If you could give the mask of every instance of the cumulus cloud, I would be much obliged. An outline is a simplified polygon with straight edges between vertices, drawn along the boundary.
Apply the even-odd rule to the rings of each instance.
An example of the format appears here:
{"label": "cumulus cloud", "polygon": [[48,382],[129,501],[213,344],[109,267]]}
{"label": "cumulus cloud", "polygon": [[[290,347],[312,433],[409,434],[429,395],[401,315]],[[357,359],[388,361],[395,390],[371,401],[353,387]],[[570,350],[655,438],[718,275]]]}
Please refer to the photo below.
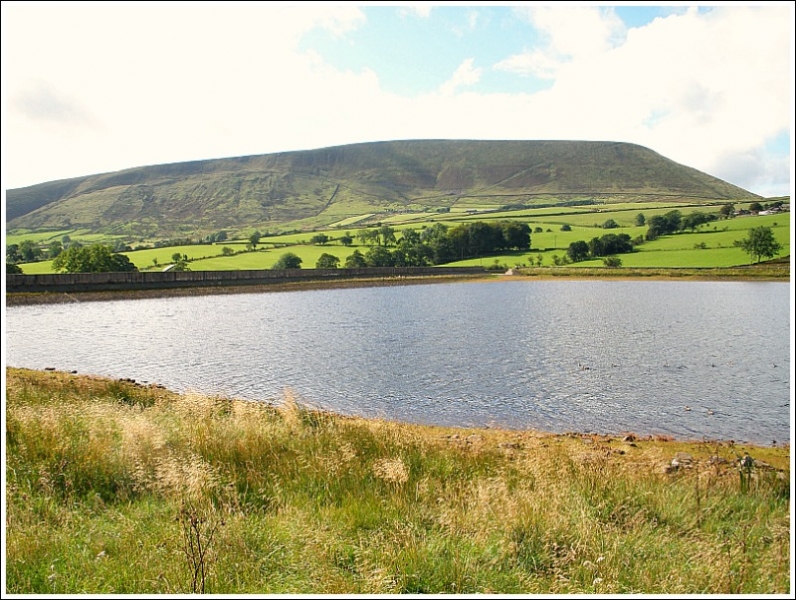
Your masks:
{"label": "cumulus cloud", "polygon": [[432,7],[430,4],[414,4],[410,6],[403,6],[399,8],[399,14],[404,17],[410,17],[427,18],[430,16]]}
{"label": "cumulus cloud", "polygon": [[517,7],[517,13],[532,24],[537,31],[542,41],[539,46],[511,56],[495,64],[494,69],[551,79],[557,75],[559,68],[569,62],[583,58],[592,58],[607,51],[621,43],[624,39],[626,32],[624,24],[611,8],[585,7]]}
{"label": "cumulus cloud", "polygon": [[[753,192],[789,179],[788,163],[765,150],[767,141],[791,129],[793,72],[790,48],[793,12],[791,7],[726,7],[701,14],[693,11],[661,17],[643,27],[621,31],[610,12],[591,9],[578,26],[589,42],[559,32],[565,22],[552,12],[528,13],[546,28],[543,45],[503,62],[506,70],[554,77],[546,90],[529,93],[486,93],[478,56],[473,52],[438,89],[423,95],[403,96],[383,90],[377,72],[336,70],[316,54],[297,50],[302,34],[320,26],[341,32],[363,26],[361,11],[348,9],[325,15],[295,8],[266,9],[260,3],[234,4],[230,10],[214,11],[200,5],[190,11],[153,3],[147,10],[76,4],[60,10],[58,3],[7,26],[4,2],[3,54],[16,58],[4,64],[4,93],[9,117],[2,126],[4,139],[15,151],[3,153],[3,173],[10,187],[145,164],[293,150],[375,140],[437,138],[482,139],[581,139],[626,141],[644,145],[674,160],[724,178]],[[74,119],[89,111],[102,128],[53,137],[30,118],[47,114]],[[181,23],[180,35],[175,35],[174,23]]]}
{"label": "cumulus cloud", "polygon": [[338,36],[342,36],[364,25],[367,19],[362,10],[354,6],[328,6],[322,4],[313,6],[313,18],[314,22],[317,26],[330,32]]}
{"label": "cumulus cloud", "polygon": [[455,93],[459,88],[473,85],[479,82],[482,74],[482,69],[473,66],[474,62],[474,58],[469,58],[461,63],[450,79],[442,84],[439,89],[439,93],[446,96]]}
{"label": "cumulus cloud", "polygon": [[[562,36],[544,49],[505,61],[501,68],[555,78],[552,88],[529,97],[529,106],[550,116],[543,133],[555,138],[619,140],[639,143],[681,163],[722,176],[741,187],[761,187],[761,179],[774,178],[783,181],[787,172],[781,160],[761,166],[771,156],[760,151],[768,139],[790,129],[793,111],[791,90],[793,83],[789,31],[782,23],[792,21],[792,10],[781,7],[716,8],[704,15],[693,10],[656,19],[647,25],[626,31],[624,44],[599,43],[612,37],[605,34],[612,28],[603,28],[600,37],[577,47]],[[573,58],[559,63],[544,62],[553,55],[544,51],[554,47]],[[747,170],[738,167],[745,163],[752,165]],[[784,175],[773,176],[772,167]],[[560,22],[546,16],[546,23]]]}

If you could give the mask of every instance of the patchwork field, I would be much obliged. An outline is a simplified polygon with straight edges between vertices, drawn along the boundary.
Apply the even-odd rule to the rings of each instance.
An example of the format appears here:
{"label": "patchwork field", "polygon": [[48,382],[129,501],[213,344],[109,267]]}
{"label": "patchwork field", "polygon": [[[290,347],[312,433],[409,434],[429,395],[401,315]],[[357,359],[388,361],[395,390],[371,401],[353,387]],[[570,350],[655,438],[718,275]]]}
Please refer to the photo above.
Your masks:
{"label": "patchwork field", "polygon": [[[568,207],[472,214],[466,213],[424,213],[396,215],[382,222],[394,228],[399,239],[404,229],[421,230],[440,222],[452,228],[459,223],[476,221],[513,220],[528,224],[531,230],[531,251],[498,254],[449,263],[453,266],[527,265],[531,259],[536,265],[541,255],[543,266],[553,266],[554,256],[564,257],[569,244],[581,240],[585,241],[609,233],[626,233],[632,238],[645,235],[648,226],[636,226],[637,215],[643,214],[646,219],[677,209],[685,216],[694,211],[716,212],[719,208],[702,205],[685,206],[668,203],[627,203],[594,207]],[[351,227],[338,227],[263,237],[255,252],[245,252],[246,238],[210,245],[184,245],[124,252],[140,270],[159,270],[172,262],[172,254],[187,254],[191,270],[271,269],[283,252],[292,252],[302,259],[302,268],[313,268],[320,255],[326,253],[339,257],[342,263],[356,248],[364,253],[369,247],[361,245],[355,234],[365,226],[356,227],[356,220],[370,218],[370,213],[348,220]],[[777,240],[782,246],[781,257],[790,255],[790,214],[743,216],[706,223],[695,230],[664,236],[637,246],[636,252],[621,255],[623,267],[724,267],[751,264],[750,257],[734,245],[735,241],[745,238],[749,229],[762,226],[771,227]],[[79,231],[39,233],[36,238],[43,243],[68,235],[86,244],[97,235],[83,236]],[[52,273],[51,261],[21,264],[24,274]],[[316,234],[326,234],[332,240],[324,246],[310,244],[310,239]],[[344,247],[336,240],[346,233],[352,235],[356,242],[350,247]],[[602,265],[602,260],[592,260],[566,266],[572,268]],[[620,227],[612,229],[602,229],[607,220],[614,220]],[[12,240],[33,239],[32,234],[19,234]],[[230,256],[223,256],[224,246],[235,252]],[[569,226],[570,231],[562,231],[562,226]]]}

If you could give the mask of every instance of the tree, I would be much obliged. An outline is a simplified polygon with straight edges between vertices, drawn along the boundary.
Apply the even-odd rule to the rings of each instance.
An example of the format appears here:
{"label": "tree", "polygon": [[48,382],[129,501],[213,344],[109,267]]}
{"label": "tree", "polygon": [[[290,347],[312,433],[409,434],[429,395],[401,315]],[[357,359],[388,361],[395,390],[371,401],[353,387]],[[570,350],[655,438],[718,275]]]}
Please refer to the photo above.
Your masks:
{"label": "tree", "polygon": [[720,215],[726,218],[732,217],[735,213],[735,209],[733,203],[728,203],[723,205],[719,211]]}
{"label": "tree", "polygon": [[391,227],[387,225],[383,225],[378,229],[379,237],[383,246],[394,245],[396,242],[395,230]]}
{"label": "tree", "polygon": [[618,228],[619,224],[613,219],[608,219],[603,223],[602,228],[605,229],[609,229]]}
{"label": "tree", "polygon": [[375,229],[362,229],[357,232],[357,237],[363,244],[370,245],[377,244],[380,242],[380,238],[379,231]]}
{"label": "tree", "polygon": [[310,240],[310,243],[318,245],[323,245],[327,244],[330,240],[329,236],[323,233],[314,235]]}
{"label": "tree", "polygon": [[48,246],[47,254],[49,258],[53,259],[57,257],[64,249],[61,241],[52,241]]}
{"label": "tree", "polygon": [[679,210],[670,211],[664,215],[656,215],[650,218],[648,222],[648,230],[645,237],[647,241],[651,241],[662,235],[666,235],[674,233],[682,229],[682,216]]}
{"label": "tree", "polygon": [[354,268],[363,268],[367,267],[367,263],[363,254],[359,250],[355,250],[353,253],[346,258],[344,265],[345,268],[353,269]]}
{"label": "tree", "polygon": [[588,258],[590,250],[589,244],[584,241],[577,241],[570,244],[567,250],[567,254],[572,262],[579,262]]}
{"label": "tree", "polygon": [[666,213],[662,216],[666,221],[666,233],[674,233],[682,229],[681,223],[682,219],[682,215],[680,211],[674,210]]}
{"label": "tree", "polygon": [[189,271],[190,269],[188,266],[188,258],[186,254],[175,253],[172,255],[173,265],[170,270],[175,271]]}
{"label": "tree", "polygon": [[748,237],[743,240],[737,240],[733,243],[741,248],[752,257],[757,264],[764,258],[771,259],[782,250],[782,246],[774,237],[773,230],[769,227],[761,226],[749,230]]}
{"label": "tree", "polygon": [[708,215],[699,211],[695,211],[683,217],[681,224],[682,230],[689,229],[693,233],[697,227],[706,223],[709,221]]}
{"label": "tree", "polygon": [[406,229],[398,242],[396,248],[392,253],[394,266],[405,267],[412,267],[425,266],[432,263],[433,257],[433,252],[430,246],[422,242],[420,233],[412,229]]}
{"label": "tree", "polygon": [[390,267],[394,266],[394,260],[390,251],[385,246],[373,246],[365,253],[365,260],[368,267]]}
{"label": "tree", "polygon": [[224,246],[223,248],[222,246],[222,255],[225,256],[230,256],[234,254],[234,249],[228,246]]}
{"label": "tree", "polygon": [[33,240],[23,240],[19,245],[19,251],[24,262],[32,262],[37,260],[41,257],[42,251]]}
{"label": "tree", "polygon": [[525,250],[529,249],[531,244],[530,227],[526,224],[515,221],[505,221],[500,224],[502,231],[505,247],[509,249],[520,250]]}
{"label": "tree", "polygon": [[16,244],[11,244],[6,246],[6,263],[15,263],[24,261],[22,255],[19,250],[19,246]]}
{"label": "tree", "polygon": [[646,218],[644,214],[639,212],[636,216],[635,220],[635,224],[638,226],[644,226],[646,222]]}
{"label": "tree", "polygon": [[254,250],[259,243],[262,236],[261,232],[257,230],[250,235],[248,240]]}
{"label": "tree", "polygon": [[116,272],[137,271],[137,267],[131,262],[127,256],[113,252],[110,246],[100,244],[84,247],[73,244],[53,260],[53,267],[55,271],[71,273],[90,272]]}
{"label": "tree", "polygon": [[295,254],[291,252],[287,252],[281,256],[273,266],[272,269],[300,269],[301,267],[302,259]]}
{"label": "tree", "polygon": [[339,265],[340,259],[336,256],[326,253],[322,253],[316,263],[316,269],[337,269]]}
{"label": "tree", "polygon": [[568,224],[563,224],[560,229],[562,231],[571,231],[571,226]]}
{"label": "tree", "polygon": [[754,202],[750,204],[749,209],[750,212],[757,213],[763,211],[763,206],[758,202]]}
{"label": "tree", "polygon": [[622,263],[621,258],[614,256],[608,256],[603,259],[603,262],[606,267],[613,267],[611,268],[621,267]]}
{"label": "tree", "polygon": [[22,268],[13,263],[7,262],[6,265],[6,274],[23,274]]}
{"label": "tree", "polygon": [[352,245],[353,241],[353,238],[347,231],[346,234],[340,237],[339,240],[342,245],[347,247]]}

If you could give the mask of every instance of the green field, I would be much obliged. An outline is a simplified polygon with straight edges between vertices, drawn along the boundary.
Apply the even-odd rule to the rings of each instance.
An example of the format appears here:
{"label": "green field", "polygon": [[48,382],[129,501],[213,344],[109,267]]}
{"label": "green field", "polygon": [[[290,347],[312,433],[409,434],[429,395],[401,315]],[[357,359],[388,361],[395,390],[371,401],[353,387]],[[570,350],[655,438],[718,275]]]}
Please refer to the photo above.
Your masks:
{"label": "green field", "polygon": [[[342,267],[346,257],[353,253],[356,247],[347,248],[340,245],[317,246],[313,245],[297,245],[284,248],[271,248],[264,251],[250,252],[228,257],[218,257],[201,260],[190,263],[191,270],[233,270],[256,269],[270,269],[285,252],[292,252],[302,259],[302,268],[315,268],[315,265],[321,254],[326,253],[340,258],[340,266]],[[365,247],[357,248],[362,252],[366,251]]]}
{"label": "green field", "polygon": [[[450,227],[476,220],[519,220],[531,227],[531,251],[493,255],[449,263],[453,266],[492,265],[495,261],[506,266],[525,265],[541,253],[544,267],[553,265],[553,255],[564,256],[570,243],[581,240],[588,241],[608,233],[625,233],[634,238],[645,235],[648,227],[635,225],[636,216],[641,212],[647,218],[674,210],[671,203],[600,205],[599,213],[592,207],[571,207],[497,212],[475,215],[462,213],[422,214],[416,216],[427,220],[413,222],[408,215],[396,215],[391,224],[399,238],[402,230],[409,228],[417,230],[441,222]],[[173,253],[187,254],[191,270],[269,269],[284,252],[293,252],[303,260],[302,268],[313,268],[319,256],[325,252],[339,257],[342,263],[358,246],[346,248],[334,240],[347,232],[355,238],[360,226],[343,229],[331,228],[263,237],[255,252],[243,252],[247,239],[237,239],[213,245],[191,245],[148,249],[124,253],[140,270],[156,270],[170,264]],[[732,219],[715,221],[702,226],[693,233],[688,231],[641,244],[635,252],[621,256],[624,267],[720,267],[750,264],[750,257],[732,244],[744,238],[751,227],[772,227],[776,238],[783,248],[779,256],[788,256],[790,252],[790,213],[776,215],[736,217]],[[20,265],[26,274],[52,273],[50,261]],[[715,212],[717,207],[677,206],[683,216],[693,211]],[[309,245],[309,239],[322,232],[333,240],[324,246]],[[606,230],[601,227],[610,218],[620,224],[619,228]],[[221,257],[225,245],[240,253],[230,257]],[[601,261],[591,260],[570,267],[598,266]],[[572,231],[560,231],[563,224],[569,224]],[[63,232],[45,234],[59,239]],[[22,234],[23,239],[33,239],[31,234]],[[359,250],[364,253],[368,247],[359,246]],[[541,233],[533,232],[537,228],[543,229]],[[158,267],[154,266],[153,259],[157,259]]]}
{"label": "green field", "polygon": [[6,245],[18,244],[26,240],[31,240],[39,244],[46,245],[54,241],[61,241],[63,237],[67,235],[74,241],[78,241],[83,244],[102,243],[112,243],[117,240],[123,239],[123,236],[116,236],[91,232],[87,230],[76,230],[67,229],[55,231],[43,231],[37,232],[22,230],[6,235]]}

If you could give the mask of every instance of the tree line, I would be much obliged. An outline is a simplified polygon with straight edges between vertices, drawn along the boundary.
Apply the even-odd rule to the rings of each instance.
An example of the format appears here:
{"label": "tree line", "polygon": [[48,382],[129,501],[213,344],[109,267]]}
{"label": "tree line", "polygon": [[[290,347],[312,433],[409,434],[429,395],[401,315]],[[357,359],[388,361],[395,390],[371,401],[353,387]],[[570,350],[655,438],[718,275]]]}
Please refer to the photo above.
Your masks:
{"label": "tree line", "polygon": [[[439,223],[421,230],[405,229],[398,238],[395,229],[389,226],[358,230],[356,238],[370,247],[364,252],[356,248],[343,262],[343,268],[392,267],[417,267],[438,265],[503,251],[521,251],[531,249],[531,231],[528,225],[514,221],[484,222],[479,221],[457,225],[451,228]],[[302,260],[292,252],[282,254],[273,269],[300,268]],[[340,258],[325,252],[319,258],[314,267],[332,269],[340,267]],[[323,246],[328,240],[316,236],[311,241]],[[347,233],[343,244],[348,247],[354,239]]]}
{"label": "tree line", "polygon": [[439,265],[454,261],[478,257],[501,251],[521,251],[531,249],[531,231],[529,225],[515,221],[482,222],[478,221],[449,228],[440,222],[419,231],[412,229],[404,230],[400,238],[395,235],[395,231],[389,226],[360,231],[356,237],[371,247],[364,253],[357,250],[346,259],[345,265],[350,268],[395,266],[402,267]]}

